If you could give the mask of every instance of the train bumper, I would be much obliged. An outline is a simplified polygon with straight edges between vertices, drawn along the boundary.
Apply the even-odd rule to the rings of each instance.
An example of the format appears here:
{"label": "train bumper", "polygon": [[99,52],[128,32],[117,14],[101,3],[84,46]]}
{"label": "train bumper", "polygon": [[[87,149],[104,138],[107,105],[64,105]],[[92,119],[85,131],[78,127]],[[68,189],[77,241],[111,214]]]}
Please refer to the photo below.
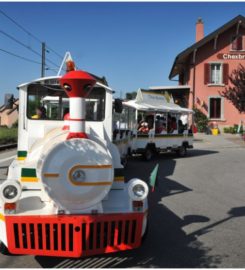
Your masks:
{"label": "train bumper", "polygon": [[15,254],[24,254],[50,256],[73,257],[80,257],[113,252],[127,250],[139,247],[141,243],[141,237],[144,215],[143,213],[127,213],[123,214],[109,214],[87,215],[74,215],[30,216],[6,216],[5,218],[7,233],[8,248],[10,253]]}

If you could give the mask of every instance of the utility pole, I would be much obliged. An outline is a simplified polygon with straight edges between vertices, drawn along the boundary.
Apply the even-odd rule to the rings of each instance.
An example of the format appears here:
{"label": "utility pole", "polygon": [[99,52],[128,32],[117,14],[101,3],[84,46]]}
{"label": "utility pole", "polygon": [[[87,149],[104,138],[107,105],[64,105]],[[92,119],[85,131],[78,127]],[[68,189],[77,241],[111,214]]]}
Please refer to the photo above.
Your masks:
{"label": "utility pole", "polygon": [[41,77],[45,77],[45,65],[46,67],[45,61],[45,57],[46,47],[45,42],[42,42],[42,55],[41,70]]}

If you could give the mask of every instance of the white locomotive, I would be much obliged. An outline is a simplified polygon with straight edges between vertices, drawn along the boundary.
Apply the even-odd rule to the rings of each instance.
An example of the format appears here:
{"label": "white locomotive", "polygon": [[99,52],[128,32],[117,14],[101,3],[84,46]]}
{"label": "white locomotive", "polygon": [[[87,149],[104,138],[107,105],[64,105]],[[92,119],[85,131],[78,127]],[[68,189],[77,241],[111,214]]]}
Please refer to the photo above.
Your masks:
{"label": "white locomotive", "polygon": [[19,112],[18,147],[17,157],[10,165],[7,178],[0,186],[0,237],[1,249],[6,248],[10,253],[55,256],[77,257],[125,250],[138,247],[145,232],[147,224],[147,215],[148,207],[147,203],[148,187],[146,183],[136,178],[132,179],[126,183],[124,177],[124,170],[117,147],[112,143],[112,116],[113,112],[112,99],[112,89],[97,80],[87,72],[73,70],[71,62],[69,71],[64,76],[48,77],[42,78],[19,86]]}

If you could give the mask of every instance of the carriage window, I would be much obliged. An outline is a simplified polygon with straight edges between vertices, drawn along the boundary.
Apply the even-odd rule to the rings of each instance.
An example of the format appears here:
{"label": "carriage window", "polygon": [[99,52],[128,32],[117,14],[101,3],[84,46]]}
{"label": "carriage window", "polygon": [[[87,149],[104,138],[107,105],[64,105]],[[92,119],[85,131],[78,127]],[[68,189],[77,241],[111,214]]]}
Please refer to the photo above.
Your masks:
{"label": "carriage window", "polygon": [[94,88],[93,88],[89,96],[89,98],[86,98],[86,120],[89,121],[103,121],[105,117],[105,89],[103,88],[96,87]]}
{"label": "carriage window", "polygon": [[65,92],[61,89],[59,85],[55,86],[55,85],[50,86],[48,85],[46,86],[34,84],[28,87],[27,113],[27,117],[30,119],[39,120],[63,120],[63,116],[67,111],[69,107],[69,100]]}
{"label": "carriage window", "polygon": [[[34,120],[63,120],[65,115],[69,112],[69,99],[64,91],[60,87],[59,85],[45,85],[36,84],[28,86],[27,112],[27,118]],[[105,89],[96,87],[91,92],[89,96],[86,100],[86,121],[103,121],[105,116]]]}

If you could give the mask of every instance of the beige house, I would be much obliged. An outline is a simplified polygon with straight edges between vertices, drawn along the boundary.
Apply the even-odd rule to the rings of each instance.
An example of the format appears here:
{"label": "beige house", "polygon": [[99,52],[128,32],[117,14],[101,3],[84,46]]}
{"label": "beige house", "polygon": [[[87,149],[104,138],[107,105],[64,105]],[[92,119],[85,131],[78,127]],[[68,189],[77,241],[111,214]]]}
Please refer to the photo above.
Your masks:
{"label": "beige house", "polygon": [[19,103],[19,100],[16,100],[15,105],[14,104],[13,109],[6,109],[4,104],[0,108],[0,126],[6,126],[10,128],[18,119],[18,112],[17,108]]}

